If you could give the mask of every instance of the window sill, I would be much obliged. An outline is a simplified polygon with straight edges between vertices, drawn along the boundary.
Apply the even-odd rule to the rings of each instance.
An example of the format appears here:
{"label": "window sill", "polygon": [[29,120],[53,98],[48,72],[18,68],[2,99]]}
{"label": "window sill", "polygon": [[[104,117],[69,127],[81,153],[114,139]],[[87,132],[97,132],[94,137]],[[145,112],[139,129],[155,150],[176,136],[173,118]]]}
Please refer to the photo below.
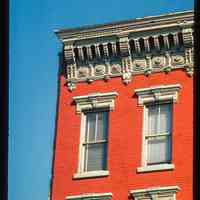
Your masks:
{"label": "window sill", "polygon": [[138,173],[146,172],[159,171],[172,170],[176,167],[175,166],[174,164],[161,164],[157,165],[153,165],[149,166],[138,167],[137,170]]}
{"label": "window sill", "polygon": [[109,176],[109,171],[105,171],[104,170],[100,171],[92,171],[88,172],[76,173],[73,175],[73,179],[78,179],[91,178],[102,177]]}

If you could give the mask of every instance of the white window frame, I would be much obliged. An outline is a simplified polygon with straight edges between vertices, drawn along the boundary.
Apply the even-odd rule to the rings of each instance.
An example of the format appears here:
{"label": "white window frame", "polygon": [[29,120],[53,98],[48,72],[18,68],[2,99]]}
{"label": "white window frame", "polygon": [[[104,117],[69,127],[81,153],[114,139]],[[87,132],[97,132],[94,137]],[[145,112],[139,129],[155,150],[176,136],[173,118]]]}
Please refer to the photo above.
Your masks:
{"label": "white window frame", "polygon": [[132,190],[130,192],[131,197],[132,195],[133,200],[144,200],[148,199],[155,200],[162,200],[162,197],[166,198],[167,197],[171,199],[169,200],[176,200],[176,193],[181,189],[177,186],[167,186],[165,187],[156,187],[144,189]]}
{"label": "white window frame", "polygon": [[[155,136],[153,135],[148,135],[147,133],[149,132],[148,127],[148,122],[149,120],[148,115],[149,110],[148,106],[151,106],[149,105],[144,105],[144,126],[143,131],[144,129],[143,134],[143,149],[142,162],[142,166],[145,166],[152,167],[156,165],[164,165],[167,163],[154,164],[150,165],[149,163],[149,166],[147,161],[148,159],[148,143],[147,145],[148,140],[147,137],[151,138]],[[172,129],[170,134],[165,133],[157,134],[156,133],[155,137],[163,136],[167,136],[170,137],[171,142],[172,140]],[[170,102],[163,102],[156,105],[154,103],[153,106],[157,106],[165,104],[171,104],[172,108],[171,109],[171,118],[173,115],[173,104]],[[170,145],[172,146],[172,142]]]}
{"label": "white window frame", "polygon": [[[163,163],[151,165],[147,165],[147,146],[146,142],[145,135],[147,131],[147,127],[148,119],[147,120],[148,114],[148,104],[152,104],[153,105],[159,103],[159,104],[163,104],[169,102],[171,102],[172,106],[172,119],[173,117],[173,103],[176,103],[178,100],[178,93],[181,87],[179,84],[175,84],[177,85],[164,85],[147,88],[140,89],[136,89],[135,92],[138,97],[138,106],[143,106],[143,121],[142,142],[142,151],[141,162],[141,166],[137,168],[137,172],[149,172],[156,171],[169,170],[173,170],[176,166],[172,163]],[[171,132],[171,141],[172,141],[173,131],[172,129]],[[171,150],[172,148],[172,142],[171,143]]]}
{"label": "white window frame", "polygon": [[89,193],[77,195],[74,195],[68,196],[64,199],[69,200],[87,200],[92,199],[96,198],[94,199],[105,200],[110,200],[112,198],[113,194],[109,192],[107,193]]}
{"label": "white window frame", "polygon": [[[76,104],[76,112],[77,114],[81,114],[81,126],[80,137],[79,154],[78,167],[77,174],[76,172],[73,176],[74,179],[88,178],[93,177],[102,177],[110,175],[108,170],[84,171],[84,163],[85,159],[84,156],[85,150],[84,152],[83,144],[85,140],[86,128],[86,116],[85,112],[89,112],[108,111],[113,111],[115,107],[115,99],[118,95],[118,93],[116,92],[112,92],[108,93],[95,93],[84,96],[73,97],[74,100]],[[109,125],[109,117],[108,119],[108,127]],[[108,151],[107,153],[107,161],[108,159]],[[108,142],[108,136],[107,138],[107,144]],[[108,162],[107,165],[108,167]]]}

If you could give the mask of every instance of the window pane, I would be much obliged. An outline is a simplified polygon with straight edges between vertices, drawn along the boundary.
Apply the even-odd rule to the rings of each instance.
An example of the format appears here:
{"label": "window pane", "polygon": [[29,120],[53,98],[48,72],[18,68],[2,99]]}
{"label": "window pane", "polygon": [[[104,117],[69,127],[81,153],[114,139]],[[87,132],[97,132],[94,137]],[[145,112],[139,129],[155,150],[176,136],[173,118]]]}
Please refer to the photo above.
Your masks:
{"label": "window pane", "polygon": [[155,134],[157,133],[158,119],[158,106],[149,106],[148,109],[148,134]]}
{"label": "window pane", "polygon": [[99,114],[98,112],[98,117],[97,132],[97,141],[100,140],[106,140],[107,138],[107,131],[108,117],[108,113],[106,112],[100,112]]}
{"label": "window pane", "polygon": [[104,143],[100,143],[102,144],[93,144],[87,145],[86,149],[87,157],[86,155],[87,161],[87,166],[84,166],[88,169],[86,171],[104,170],[106,169],[106,146],[108,146]]}
{"label": "window pane", "polygon": [[88,138],[90,142],[93,141],[95,141],[95,133],[96,117],[96,113],[87,113],[87,127],[86,142]]}
{"label": "window pane", "polygon": [[171,104],[164,104],[160,106],[160,133],[170,133],[171,131]]}
{"label": "window pane", "polygon": [[163,137],[155,138],[149,138],[147,142],[148,148],[147,147],[148,154],[148,158],[147,160],[148,164],[153,164],[158,163],[169,162],[171,158],[171,152],[170,141],[170,137],[166,136],[161,136]]}

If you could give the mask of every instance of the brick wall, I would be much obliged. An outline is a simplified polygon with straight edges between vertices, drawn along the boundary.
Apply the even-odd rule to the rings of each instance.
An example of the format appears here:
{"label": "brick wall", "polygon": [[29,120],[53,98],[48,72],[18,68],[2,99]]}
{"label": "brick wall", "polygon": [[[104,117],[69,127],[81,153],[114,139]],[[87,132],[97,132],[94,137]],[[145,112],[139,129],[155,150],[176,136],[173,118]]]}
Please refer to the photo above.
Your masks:
{"label": "brick wall", "polygon": [[[54,174],[52,189],[52,200],[64,200],[67,195],[78,195],[84,193],[94,193],[113,192],[113,200],[128,200],[129,190],[144,189],[150,187],[180,186],[181,190],[177,194],[177,200],[192,200],[193,164],[193,82],[192,78],[188,77],[184,71],[176,70],[168,74],[162,73],[156,73],[149,76],[139,75],[133,77],[133,81],[127,85],[122,84],[121,78],[113,78],[107,82],[100,80],[90,84],[84,83],[79,83],[73,92],[69,92],[64,82],[64,77],[61,77],[60,86],[59,111],[57,129],[54,168],[53,170]],[[167,85],[176,84],[180,84],[182,88],[179,93],[178,103],[173,104],[173,122],[172,145],[172,163],[175,164],[175,169],[171,171],[166,171],[142,173],[137,173],[136,169],[141,166],[142,135],[143,119],[143,107],[138,107],[137,102],[137,96],[133,94],[135,89],[144,88],[152,86],[162,85],[161,84]],[[108,169],[110,173],[109,177],[92,178],[73,180],[73,174],[77,172],[79,153],[80,129],[81,115],[75,114],[75,106],[71,98],[75,96],[85,95],[96,92],[112,92],[117,91],[119,95],[115,101],[115,110],[110,112],[109,119],[108,154]]]}

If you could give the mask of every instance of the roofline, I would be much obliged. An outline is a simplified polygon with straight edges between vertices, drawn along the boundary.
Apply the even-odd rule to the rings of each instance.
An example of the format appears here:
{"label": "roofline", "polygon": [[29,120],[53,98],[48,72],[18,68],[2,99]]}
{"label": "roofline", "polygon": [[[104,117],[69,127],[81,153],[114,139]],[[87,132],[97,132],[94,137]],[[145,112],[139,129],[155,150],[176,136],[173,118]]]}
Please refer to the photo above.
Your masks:
{"label": "roofline", "polygon": [[99,24],[95,25],[86,25],[75,28],[63,29],[58,30],[54,30],[54,32],[57,36],[61,40],[68,37],[69,36],[70,38],[77,34],[81,32],[84,33],[89,33],[93,31],[100,31],[105,30],[109,31],[109,29],[116,28],[123,28],[124,26],[135,25],[133,26],[141,25],[146,22],[146,23],[159,22],[159,20],[170,20],[174,18],[182,18],[184,19],[186,17],[193,18],[194,16],[194,11],[192,10],[188,10],[186,11],[182,11],[165,14],[158,15],[152,16],[148,16],[132,19],[114,22],[108,23]]}

